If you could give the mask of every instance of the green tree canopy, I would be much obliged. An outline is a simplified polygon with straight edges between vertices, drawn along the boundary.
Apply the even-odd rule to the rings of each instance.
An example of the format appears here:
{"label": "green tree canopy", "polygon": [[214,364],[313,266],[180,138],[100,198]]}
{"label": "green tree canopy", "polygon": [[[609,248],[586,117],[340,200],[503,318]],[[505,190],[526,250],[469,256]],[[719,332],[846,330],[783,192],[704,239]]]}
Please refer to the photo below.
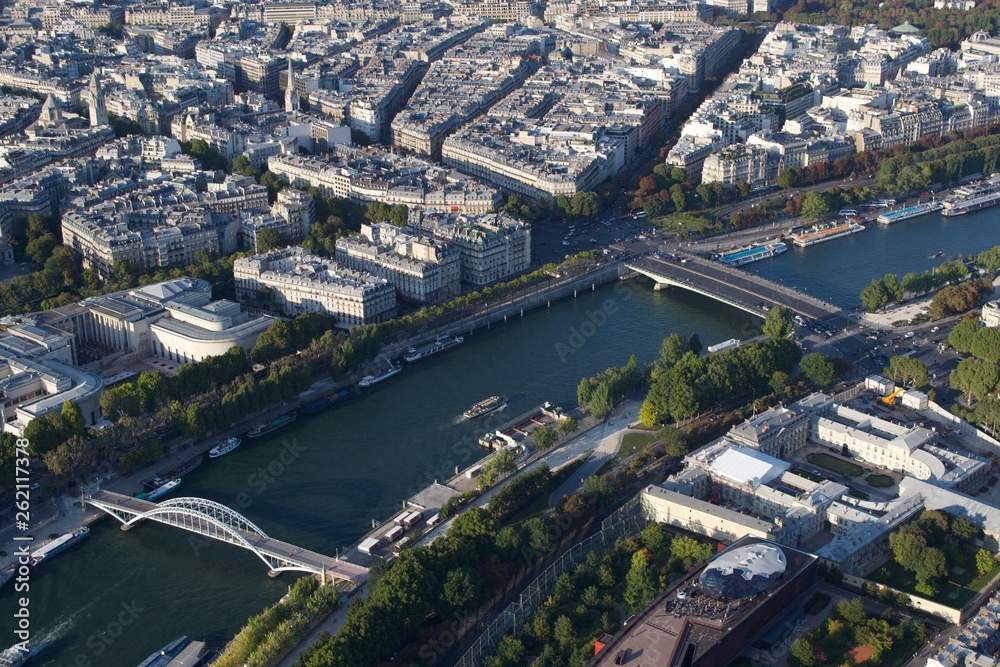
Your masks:
{"label": "green tree canopy", "polygon": [[779,305],[770,309],[767,314],[763,327],[763,333],[773,339],[783,338],[791,334],[794,329],[791,312],[787,307]]}
{"label": "green tree canopy", "polygon": [[799,364],[801,370],[806,379],[818,387],[823,387],[827,386],[833,382],[835,371],[833,363],[822,354],[814,352],[806,355],[802,358]]}

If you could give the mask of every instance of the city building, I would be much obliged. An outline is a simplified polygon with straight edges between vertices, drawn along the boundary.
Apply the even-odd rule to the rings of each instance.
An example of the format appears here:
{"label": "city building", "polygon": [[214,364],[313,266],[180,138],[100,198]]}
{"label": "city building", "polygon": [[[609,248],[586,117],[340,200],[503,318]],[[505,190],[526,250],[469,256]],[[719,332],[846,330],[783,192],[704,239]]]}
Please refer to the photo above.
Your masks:
{"label": "city building", "polygon": [[296,246],[249,257],[237,259],[234,264],[234,279],[238,298],[245,303],[267,301],[273,309],[288,316],[325,311],[342,327],[379,322],[391,318],[396,312],[396,290],[385,278],[342,267],[332,260],[313,255],[303,248]]}
{"label": "city building", "polygon": [[728,664],[746,649],[757,635],[775,619],[783,617],[802,605],[807,593],[817,581],[818,560],[815,555],[748,535],[706,561],[697,563],[682,578],[674,582],[645,609],[638,613],[610,640],[597,645],[591,667],[607,667],[628,664],[637,659],[648,665],[683,665],[693,667],[715,667]]}

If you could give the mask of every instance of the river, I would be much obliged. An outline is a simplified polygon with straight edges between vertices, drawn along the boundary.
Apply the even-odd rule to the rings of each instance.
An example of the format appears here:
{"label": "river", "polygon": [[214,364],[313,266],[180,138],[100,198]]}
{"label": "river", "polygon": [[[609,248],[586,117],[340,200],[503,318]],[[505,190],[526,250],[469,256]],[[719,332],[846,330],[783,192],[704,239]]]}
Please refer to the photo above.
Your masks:
{"label": "river", "polygon": [[[231,504],[274,537],[329,555],[354,542],[376,521],[389,517],[405,498],[435,479],[444,479],[482,454],[474,443],[484,424],[461,422],[460,415],[471,403],[497,392],[512,397],[505,414],[513,416],[546,400],[573,407],[579,378],[625,362],[633,351],[643,362],[656,358],[662,339],[671,332],[699,333],[704,346],[733,337],[748,338],[760,332],[758,319],[696,295],[676,290],[654,293],[646,280],[606,286],[470,335],[463,346],[420,363],[346,404],[315,417],[303,418],[270,438],[248,442],[226,458],[208,462],[186,478],[181,493]],[[130,667],[182,633],[221,647],[251,615],[282,596],[292,577],[268,580],[265,567],[252,553],[225,544],[204,542],[178,530],[150,523],[123,534],[109,519],[96,526],[90,540],[44,565],[33,574],[31,604],[37,665]],[[995,209],[950,219],[934,214],[803,249],[796,249],[744,268],[843,306],[856,306],[861,288],[874,276],[924,270],[962,252],[976,253],[1000,241],[993,229]],[[9,619],[15,604],[13,586],[0,590],[0,616]],[[941,259],[930,258],[938,249],[945,253]]]}

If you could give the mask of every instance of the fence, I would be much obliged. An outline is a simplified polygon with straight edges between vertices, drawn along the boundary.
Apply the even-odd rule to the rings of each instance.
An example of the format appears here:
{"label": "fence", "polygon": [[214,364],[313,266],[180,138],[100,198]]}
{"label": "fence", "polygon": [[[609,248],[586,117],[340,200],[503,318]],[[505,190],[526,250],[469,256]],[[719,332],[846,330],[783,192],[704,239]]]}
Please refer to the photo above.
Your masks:
{"label": "fence", "polygon": [[641,508],[638,493],[604,521],[599,532],[574,546],[561,556],[526,587],[517,600],[508,605],[488,626],[467,652],[455,663],[455,667],[481,667],[485,659],[494,653],[500,639],[506,635],[518,633],[532,613],[547,597],[557,578],[573,569],[591,553],[601,554],[616,543],[619,538],[639,533],[647,524]]}

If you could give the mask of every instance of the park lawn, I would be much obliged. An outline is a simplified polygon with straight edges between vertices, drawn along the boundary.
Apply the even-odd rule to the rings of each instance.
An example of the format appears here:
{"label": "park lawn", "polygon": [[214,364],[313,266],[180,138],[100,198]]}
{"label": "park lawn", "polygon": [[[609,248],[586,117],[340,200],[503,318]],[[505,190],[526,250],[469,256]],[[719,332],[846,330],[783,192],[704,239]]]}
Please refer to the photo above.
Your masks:
{"label": "park lawn", "polygon": [[807,456],[807,460],[814,465],[820,466],[834,472],[851,476],[860,476],[864,471],[862,467],[838,457],[823,453],[812,453]]}
{"label": "park lawn", "polygon": [[654,442],[657,440],[657,434],[653,433],[627,433],[623,435],[620,448],[615,460],[623,460],[645,448],[645,446]]}
{"label": "park lawn", "polygon": [[[961,584],[963,579],[970,583],[978,578],[978,573],[975,569],[974,558],[970,558],[970,566],[963,575],[948,574],[947,581],[941,581],[938,593],[931,600],[955,609],[960,609],[975,596],[978,590]],[[927,597],[915,591],[916,577],[890,558],[868,575],[870,581],[883,584],[908,594],[919,597]],[[879,573],[883,570],[887,570],[889,576],[883,576]]]}
{"label": "park lawn", "polygon": [[880,474],[870,474],[865,481],[871,486],[877,488],[884,488],[891,487],[894,482],[892,478],[886,475]]}

